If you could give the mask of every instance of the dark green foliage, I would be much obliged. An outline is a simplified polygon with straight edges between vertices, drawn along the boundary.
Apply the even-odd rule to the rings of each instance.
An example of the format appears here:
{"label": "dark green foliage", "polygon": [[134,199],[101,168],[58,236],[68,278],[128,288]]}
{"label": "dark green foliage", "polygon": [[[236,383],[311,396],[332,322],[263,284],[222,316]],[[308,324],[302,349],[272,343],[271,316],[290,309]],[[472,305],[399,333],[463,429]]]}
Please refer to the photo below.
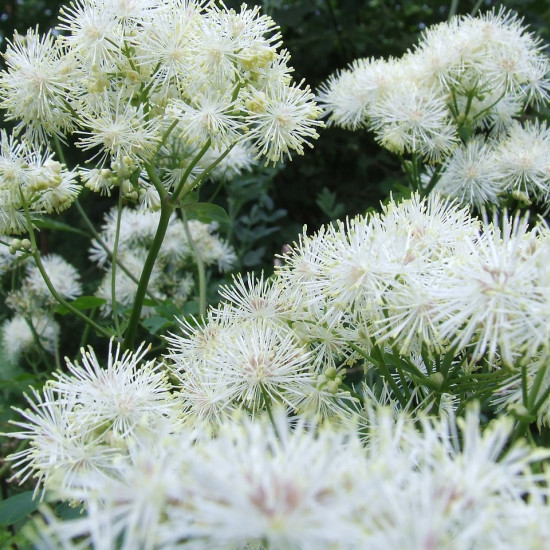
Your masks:
{"label": "dark green foliage", "polygon": [[0,10],[0,49],[4,52],[6,39],[11,39],[15,31],[21,34],[25,34],[27,29],[38,25],[41,31],[44,32],[56,23],[58,11],[60,6],[67,2],[59,0],[5,0]]}

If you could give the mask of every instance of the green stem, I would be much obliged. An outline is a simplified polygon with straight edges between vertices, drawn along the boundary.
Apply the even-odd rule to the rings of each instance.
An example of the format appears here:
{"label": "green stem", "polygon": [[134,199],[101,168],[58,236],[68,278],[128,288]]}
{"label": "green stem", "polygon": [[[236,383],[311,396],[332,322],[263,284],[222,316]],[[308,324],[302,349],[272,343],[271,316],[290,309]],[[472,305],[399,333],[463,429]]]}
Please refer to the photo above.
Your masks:
{"label": "green stem", "polygon": [[193,183],[194,187],[198,187],[205,179],[205,178],[209,176],[212,171],[230,152],[237,143],[238,142],[233,142],[218,158],[209,165]]}
{"label": "green stem", "polygon": [[484,0],[478,0],[473,8],[470,13],[471,17],[475,16],[475,15],[480,8]]}
{"label": "green stem", "polygon": [[[79,349],[85,348],[89,333],[89,325],[85,325],[84,329],[81,336],[80,342]],[[90,318],[93,319],[93,315],[95,314],[96,308],[93,308],[90,312]]]}
{"label": "green stem", "polygon": [[458,7],[459,0],[452,0],[451,3],[451,5],[449,10],[448,21],[449,21],[456,15]]}
{"label": "green stem", "polygon": [[66,165],[66,161],[60,141],[58,137],[54,134],[53,139],[56,152],[62,164]]}
{"label": "green stem", "polygon": [[351,397],[355,398],[356,399],[361,403],[363,403],[364,402],[362,397],[350,386],[344,383],[340,383],[341,387],[349,393]]}
{"label": "green stem", "polygon": [[[116,332],[118,337],[121,337],[121,332],[118,317],[116,294],[116,273],[117,261],[111,263],[111,304],[113,315],[113,320]],[[119,185],[119,193],[117,209],[117,215],[114,241],[112,254],[113,258],[117,258],[118,252],[118,246],[120,234],[122,207],[122,187]]]}
{"label": "green stem", "polygon": [[[385,364],[382,356],[375,360],[367,354],[360,348],[352,342],[348,342],[348,345],[355,351],[368,361],[375,364],[376,367],[381,373],[388,383],[402,407],[406,410],[407,404],[407,400],[404,394],[403,394],[393,378],[389,370]],[[377,349],[375,345],[375,349]]]}
{"label": "green stem", "polygon": [[146,168],[147,172],[160,197],[160,216],[156,232],[150,247],[140,278],[125,338],[123,343],[124,349],[132,349],[133,347],[141,315],[143,304],[152,272],[166,233],[172,213],[174,212],[175,207],[172,202],[168,200],[167,192],[155,171],[155,168],[147,163]]}
{"label": "green stem", "polygon": [[216,188],[212,194],[208,199],[207,201],[208,203],[212,203],[213,201],[219,193],[224,186],[226,182],[226,180],[225,179],[221,179]]}
{"label": "green stem", "polygon": [[162,137],[158,147],[157,146],[156,154],[159,154],[158,153],[162,147],[166,142],[173,129],[176,127],[179,121],[175,119],[171,124],[165,132]]}
{"label": "green stem", "polygon": [[[35,328],[30,317],[23,317],[28,326],[32,334],[33,340],[36,346],[41,359],[46,366],[48,365],[47,354],[45,349]],[[35,374],[39,374],[36,372],[35,370]]]}
{"label": "green stem", "polygon": [[504,98],[507,92],[503,92],[494,102],[485,108],[474,115],[473,118],[474,121],[488,112]]}
{"label": "green stem", "polygon": [[96,330],[100,334],[109,339],[112,335],[105,329],[93,321],[79,310],[75,308],[56,291],[45,269],[41,260],[40,253],[38,248],[28,205],[22,192],[20,192],[22,203],[24,210],[29,236],[32,246],[32,252],[31,254],[48,289],[54,298],[74,315]]}
{"label": "green stem", "polygon": [[550,385],[543,393],[533,407],[533,414],[537,414],[539,409],[544,403],[547,399],[550,394]]}
{"label": "green stem", "polygon": [[189,165],[185,171],[173,194],[173,197],[176,203],[181,199],[180,195],[181,195],[188,178],[190,174],[195,167],[203,156],[205,155],[211,144],[211,140],[209,138],[205,144]]}
{"label": "green stem", "polygon": [[[139,284],[139,279],[117,258],[113,254],[105,242],[97,231],[78,200],[77,198],[74,202],[79,213],[83,219],[88,229],[101,248],[106,252],[108,257],[111,262],[116,262],[117,265],[134,283]],[[158,298],[148,290],[146,295],[157,304],[160,303]]]}
{"label": "green stem", "polygon": [[529,408],[529,400],[528,391],[527,378],[526,367],[522,365],[521,369],[521,373],[522,385],[521,384],[522,392],[522,396],[524,405],[528,410]]}
{"label": "green stem", "polygon": [[431,192],[439,180],[441,175],[440,173],[441,171],[441,165],[434,170],[434,171],[429,181],[424,190],[424,196],[428,196]]}
{"label": "green stem", "polygon": [[275,422],[274,419],[271,407],[271,400],[264,387],[262,383],[260,383],[260,388],[264,401],[266,408],[267,413],[273,428],[275,434],[278,439],[280,439],[280,435]]}
{"label": "green stem", "polygon": [[185,210],[182,208],[182,215],[185,233],[188,241],[192,249],[197,266],[199,285],[199,311],[202,318],[206,318],[206,278],[204,261],[191,235],[188,225],[188,219]]}

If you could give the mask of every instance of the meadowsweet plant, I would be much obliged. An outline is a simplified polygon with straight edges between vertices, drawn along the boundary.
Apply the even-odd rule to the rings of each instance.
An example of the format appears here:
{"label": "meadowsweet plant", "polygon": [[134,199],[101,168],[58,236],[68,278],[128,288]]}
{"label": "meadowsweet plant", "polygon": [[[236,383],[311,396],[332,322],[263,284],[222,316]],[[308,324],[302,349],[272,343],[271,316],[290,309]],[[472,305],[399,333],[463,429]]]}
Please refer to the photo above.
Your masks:
{"label": "meadowsweet plant", "polygon": [[531,33],[518,16],[502,8],[477,17],[462,16],[426,29],[417,45],[400,58],[380,59],[357,59],[348,67],[331,76],[320,89],[319,96],[330,124],[353,130],[366,128],[372,131],[381,145],[400,157],[412,188],[426,194],[433,190],[479,208],[485,205],[502,205],[511,197],[523,206],[540,202],[547,209],[549,192],[550,132],[546,122],[533,116],[533,109],[548,106],[550,87],[550,62],[541,41]]}
{"label": "meadowsweet plant", "polygon": [[[35,29],[14,37],[5,52],[6,70],[0,74],[0,106],[15,125],[13,134],[2,133],[0,230],[7,234],[30,232],[30,252],[39,264],[41,260],[34,238],[34,218],[64,210],[75,201],[83,186],[102,195],[118,194],[120,211],[122,201],[134,202],[138,208],[159,211],[156,230],[138,277],[128,329],[116,335],[132,347],[153,268],[175,211],[181,209],[184,221],[193,217],[224,219],[219,209],[197,201],[201,184],[216,171],[226,177],[249,167],[256,159],[269,164],[300,153],[317,137],[319,111],[307,86],[292,81],[288,53],[280,48],[281,38],[273,19],[260,13],[259,7],[228,10],[222,3],[172,0],[160,1],[78,0],[62,10],[56,32],[41,34]],[[89,159],[80,166],[67,169],[63,146],[73,143]],[[201,310],[205,310],[204,265],[200,259]],[[80,310],[73,308],[73,314],[87,320]],[[96,323],[93,329],[108,336]],[[222,164],[231,154],[232,164]]]}
{"label": "meadowsweet plant", "polygon": [[[124,547],[238,547],[244,545],[310,548],[331,544],[337,547],[417,547],[431,541],[444,548],[492,544],[505,548],[522,547],[526,540],[507,531],[513,515],[526,525],[541,525],[528,534],[535,546],[548,537],[543,520],[549,514],[546,475],[542,465],[531,471],[531,464],[550,458],[550,452],[523,438],[533,420],[544,430],[549,417],[547,265],[550,244],[546,225],[529,229],[521,219],[478,220],[465,208],[435,195],[423,200],[418,195],[398,204],[391,202],[381,212],[323,229],[300,240],[271,280],[239,276],[221,291],[222,301],[201,324],[182,321],[180,331],[166,336],[171,347],[161,361],[145,361],[143,348],[134,354],[113,347],[105,368],[90,349],[81,364],[68,361],[66,373],[57,373],[41,392],[32,392],[11,436],[31,444],[10,457],[19,480],[36,479],[36,491],[84,504],[85,515],[67,524],[46,510],[36,546],[85,541],[95,548],[121,541]],[[418,508],[431,521],[418,523]]]}
{"label": "meadowsweet plant", "polygon": [[[30,487],[26,510],[41,508],[24,535],[37,548],[164,549],[471,548],[545,548],[550,540],[548,427],[550,420],[550,231],[544,219],[482,206],[504,202],[504,195],[545,203],[548,193],[548,130],[545,123],[519,115],[549,102],[548,62],[537,39],[506,11],[459,18],[426,31],[419,45],[400,60],[361,60],[330,79],[319,94],[331,123],[373,129],[382,145],[402,156],[414,190],[408,198],[389,197],[378,210],[305,232],[277,258],[274,275],[233,274],[231,282],[219,286],[220,302],[205,308],[205,266],[226,270],[236,261],[236,252],[217,234],[220,210],[199,200],[202,183],[211,176],[229,178],[261,160],[272,164],[312,143],[321,124],[309,88],[293,83],[275,24],[257,8],[232,11],[217,3],[182,0],[162,2],[90,0],[74,2],[61,13],[58,33],[14,38],[6,55],[9,67],[0,77],[2,105],[17,126],[3,141],[13,170],[0,173],[19,201],[6,202],[4,233],[22,233],[7,243],[13,253],[0,267],[21,272],[19,288],[7,300],[45,349],[54,339],[33,315],[59,302],[75,313],[82,287],[75,270],[59,257],[38,252],[35,228],[50,211],[40,197],[57,182],[75,184],[73,202],[81,187],[118,201],[94,233],[88,256],[105,275],[92,301],[115,326],[111,332],[88,317],[87,323],[110,340],[107,355],[88,345],[58,368],[42,387],[27,391],[9,435],[15,448],[7,458],[15,481]],[[190,264],[198,270],[200,315],[178,315],[178,323],[166,328],[158,304],[182,311],[195,282],[188,276]],[[70,169],[44,146],[50,142],[58,155],[73,142],[91,161]],[[134,347],[137,324],[164,335],[162,354],[146,343]],[[35,181],[33,163],[58,175]],[[57,503],[68,502],[77,511],[69,518]]]}
{"label": "meadowsweet plant", "polygon": [[[35,441],[32,448],[17,455],[22,472],[40,471],[41,481],[58,495],[86,506],[74,520],[62,521],[47,507],[31,536],[36,548],[145,548],[235,548],[251,545],[258,548],[370,547],[380,549],[395,545],[411,549],[431,543],[442,549],[494,545],[500,548],[539,547],[548,539],[545,476],[533,473],[529,467],[548,457],[548,452],[517,443],[507,448],[514,421],[504,417],[494,421],[481,433],[478,410],[470,408],[463,419],[457,419],[452,412],[438,420],[426,416],[394,415],[389,408],[367,408],[362,436],[352,425],[321,424],[302,419],[289,420],[282,411],[274,411],[271,421],[263,415],[253,420],[242,413],[219,422],[215,429],[200,422],[177,421],[181,411],[176,399],[171,399],[154,368],[135,369],[139,356],[124,356],[117,366],[111,362],[106,370],[97,368],[91,355],[82,367],[70,365],[71,375],[56,379],[19,425],[25,430],[15,435]],[[115,391],[97,393],[110,378],[125,383],[119,388],[133,397],[131,408],[114,407],[117,399]]]}

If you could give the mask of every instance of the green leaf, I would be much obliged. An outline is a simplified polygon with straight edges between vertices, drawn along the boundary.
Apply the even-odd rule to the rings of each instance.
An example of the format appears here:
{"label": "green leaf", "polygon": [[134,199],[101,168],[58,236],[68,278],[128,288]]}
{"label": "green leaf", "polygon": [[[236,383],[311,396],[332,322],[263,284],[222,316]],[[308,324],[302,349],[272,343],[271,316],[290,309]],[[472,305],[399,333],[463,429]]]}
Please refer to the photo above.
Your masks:
{"label": "green leaf", "polygon": [[84,231],[80,229],[64,223],[54,220],[47,218],[42,218],[33,222],[40,229],[50,229],[56,231],[63,231],[89,237],[89,235]]}
{"label": "green leaf", "polygon": [[82,516],[85,506],[66,502],[60,502],[55,508],[55,514],[63,520],[65,521],[75,519],[77,519]]}
{"label": "green leaf", "polygon": [[33,499],[33,491],[27,491],[8,498],[0,503],[0,525],[10,525],[18,522],[24,519],[28,515],[37,510],[40,502],[40,498]]}
{"label": "green leaf", "polygon": [[337,202],[337,197],[335,192],[331,192],[327,187],[323,187],[322,191],[318,194],[316,199],[316,203],[326,216],[327,215],[330,219],[336,219],[342,216],[345,212],[345,206],[341,203]]}
{"label": "green leaf", "polygon": [[204,223],[216,222],[220,224],[228,224],[230,221],[226,211],[220,206],[215,204],[196,202],[198,203],[189,204],[182,206],[189,218],[196,219]]}
{"label": "green leaf", "polygon": [[175,323],[169,321],[166,317],[160,316],[151,316],[144,319],[141,323],[148,331],[151,334],[156,334],[162,329]]}
{"label": "green leaf", "polygon": [[[84,310],[96,308],[106,303],[106,299],[95,296],[81,296],[69,304],[78,310]],[[55,312],[64,315],[70,313],[68,309],[64,306],[61,305],[56,308]]]}
{"label": "green leaf", "polygon": [[198,193],[193,191],[188,193],[182,198],[180,202],[180,206],[185,210],[187,206],[198,203],[199,199],[199,197]]}

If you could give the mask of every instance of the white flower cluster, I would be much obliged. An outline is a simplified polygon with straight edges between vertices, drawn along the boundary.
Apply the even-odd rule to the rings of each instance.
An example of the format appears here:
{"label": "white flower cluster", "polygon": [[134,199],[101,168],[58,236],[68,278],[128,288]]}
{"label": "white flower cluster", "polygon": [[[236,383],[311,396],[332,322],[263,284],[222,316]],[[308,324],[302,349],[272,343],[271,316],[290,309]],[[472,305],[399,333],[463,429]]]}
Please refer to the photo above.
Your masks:
{"label": "white flower cluster", "polygon": [[[139,278],[158,225],[160,213],[123,207],[120,213],[120,224],[117,243],[115,286],[117,302],[128,308],[133,304]],[[192,272],[195,268],[195,258],[192,247],[188,240],[183,221],[173,215],[153,269],[152,276],[147,291],[157,299],[170,299],[176,307],[180,308],[194,289],[194,282]],[[94,238],[89,252],[91,260],[106,272],[95,294],[108,302],[102,309],[105,315],[110,315],[112,308],[112,272],[113,268],[110,251],[114,250],[117,231],[118,210],[115,209],[106,214],[99,241]],[[189,220],[188,225],[189,234],[200,254],[201,260],[208,266],[216,264],[220,271],[226,271],[237,261],[233,248],[214,233],[216,228],[215,224],[206,224],[196,220]],[[148,314],[146,307],[142,314]]]}
{"label": "white flower cluster", "polygon": [[532,200],[547,201],[550,193],[550,130],[545,123],[521,123],[517,120],[528,106],[548,106],[550,91],[550,63],[539,40],[532,35],[515,15],[502,9],[478,17],[462,16],[426,29],[418,45],[399,59],[358,59],[348,68],[331,77],[322,88],[319,95],[331,123],[350,129],[367,127],[374,131],[381,145],[400,155],[413,154],[439,166],[428,174],[425,186],[434,185],[442,193],[478,207],[486,203],[498,203],[498,195],[511,194],[527,202]]}
{"label": "white flower cluster", "polygon": [[300,154],[316,138],[320,112],[308,87],[292,82],[288,52],[279,50],[280,35],[272,18],[260,14],[259,7],[230,10],[221,3],[197,0],[77,0],[62,10],[57,32],[41,36],[33,29],[9,43],[5,57],[7,69],[0,74],[0,106],[7,111],[7,119],[17,121],[16,131],[24,135],[26,142],[37,145],[55,137],[63,140],[72,133],[78,147],[92,152],[92,160],[99,161],[100,169],[82,170],[86,185],[94,191],[107,192],[115,185],[130,181],[133,174],[142,174],[141,190],[151,184],[144,166],[158,157],[173,160],[157,174],[168,188],[179,182],[184,173],[177,152],[183,146],[192,160],[203,149],[211,148],[220,156],[234,146],[274,164],[294,152]]}
{"label": "white flower cluster", "polygon": [[[290,411],[327,416],[349,416],[357,404],[357,397],[346,381],[346,370],[362,360],[357,348],[366,353],[389,346],[396,355],[410,357],[427,388],[433,374],[420,358],[423,351],[435,356],[450,353],[461,360],[460,368],[466,374],[484,365],[493,370],[503,368],[511,376],[506,391],[497,398],[505,405],[522,402],[522,388],[535,388],[541,397],[550,385],[550,374],[544,366],[548,359],[550,232],[544,224],[529,230],[526,219],[515,218],[482,222],[470,216],[467,211],[434,195],[425,201],[416,197],[398,204],[390,202],[381,213],[323,228],[317,235],[303,237],[272,281],[238,276],[232,286],[221,289],[222,305],[209,310],[206,324],[182,322],[182,334],[167,337],[171,347],[167,364],[177,382],[186,414],[215,421],[243,407],[254,414],[272,403],[283,403]],[[118,301],[136,291],[130,275],[136,275],[141,264],[136,250],[145,245],[155,224],[154,215],[127,210],[123,217],[120,256],[124,268],[116,281]],[[174,219],[175,239],[169,239],[160,257],[165,267],[180,262],[185,243]],[[153,278],[158,292],[165,292],[162,283],[168,275],[163,268]],[[540,421],[546,423],[550,417],[548,399],[540,409]],[[92,251],[97,262],[109,261],[97,245]],[[206,227],[197,223],[195,238],[200,243],[199,231],[212,238]],[[110,300],[107,278],[103,294]],[[105,231],[106,241],[112,238],[111,230]],[[66,275],[60,289],[72,279]],[[181,287],[187,279],[178,279]]]}
{"label": "white flower cluster", "polygon": [[550,251],[550,235],[544,223],[530,230],[526,219],[508,217],[482,222],[471,216],[466,208],[461,208],[435,194],[424,200],[417,195],[398,204],[391,201],[378,213],[329,226],[313,236],[304,236],[279,273],[280,282],[287,288],[292,288],[307,323],[316,323],[325,312],[342,316],[340,324],[354,329],[346,335],[364,349],[370,340],[379,344],[388,342],[401,353],[420,352],[422,345],[440,353],[452,347],[456,353],[467,352],[472,363],[484,357],[494,365],[511,365],[520,360],[530,360],[543,349],[547,355],[547,329],[550,307],[548,291],[548,262]]}
{"label": "white flower cluster", "polygon": [[46,509],[36,529],[35,548],[152,549],[199,549],[276,548],[280,549],[423,548],[455,549],[464,548],[543,548],[550,537],[547,475],[534,475],[529,466],[549,456],[549,452],[518,445],[507,446],[514,422],[502,417],[480,430],[478,410],[470,409],[462,420],[446,414],[439,420],[421,415],[416,421],[405,413],[395,416],[387,408],[365,410],[368,428],[360,438],[356,425],[315,424],[300,418],[290,420],[276,410],[270,423],[266,416],[234,415],[215,426],[184,420],[178,397],[172,393],[166,379],[152,362],[143,361],[143,349],[135,354],[110,353],[107,368],[102,368],[93,353],[87,353],[81,366],[68,362],[69,374],[59,374],[39,395],[36,391],[14,437],[30,440],[31,446],[11,457],[23,478],[33,475],[55,496],[85,505],[81,516],[63,522]]}
{"label": "white flower cluster", "polygon": [[550,457],[547,451],[510,442],[515,416],[505,414],[480,428],[480,412],[473,407],[457,419],[451,393],[431,410],[439,415],[378,407],[374,392],[366,386],[362,395],[351,385],[360,350],[373,354],[386,347],[417,362],[414,380],[445,387],[445,369],[431,370],[418,358],[450,352],[464,361],[448,365],[466,377],[499,369],[509,375],[499,394],[492,397],[494,407],[523,407],[526,399],[546,399],[539,408],[539,423],[549,422],[548,332],[550,231],[542,224],[531,229],[520,219],[481,221],[435,194],[428,199],[415,198],[385,206],[382,213],[323,228],[314,236],[304,236],[272,280],[239,277],[221,292],[223,303],[209,311],[206,323],[181,322],[182,334],[169,336],[170,351],[161,363],[145,359],[146,349],[123,353],[109,348],[106,369],[92,350],[83,353],[82,365],[68,361],[66,369],[29,398],[13,437],[29,441],[29,446],[9,457],[20,480],[37,479],[37,486],[60,498],[84,504],[85,515],[63,522],[47,511],[37,531],[36,548],[260,548],[497,548],[544,548],[550,537],[549,472],[529,465]]}
{"label": "white flower cluster", "polygon": [[26,230],[27,224],[25,213],[25,205],[33,216],[37,214],[59,213],[69,207],[80,191],[80,187],[76,182],[76,172],[68,171],[65,166],[53,160],[53,155],[42,147],[33,148],[26,140],[19,140],[1,130],[0,135],[0,232],[7,234],[20,234]]}
{"label": "white flower cluster", "polygon": [[[172,369],[178,377],[188,412],[203,418],[219,418],[244,405],[251,412],[264,407],[266,401],[282,402],[292,410],[327,415],[349,413],[353,400],[346,382],[346,370],[360,359],[357,348],[366,353],[389,346],[395,354],[412,358],[418,375],[428,387],[431,373],[419,358],[424,351],[435,357],[449,353],[462,361],[461,371],[468,374],[484,364],[492,370],[504,367],[513,380],[508,399],[521,400],[519,368],[526,368],[526,383],[531,388],[538,374],[541,396],[550,385],[550,374],[541,380],[541,367],[549,356],[550,297],[549,286],[550,234],[545,224],[529,229],[526,220],[517,218],[480,222],[464,209],[435,195],[424,201],[416,197],[398,204],[390,202],[382,212],[321,229],[315,236],[304,236],[271,282],[237,278],[233,286],[222,290],[223,305],[210,310],[205,326],[183,325],[183,334],[170,336]],[[550,405],[546,399],[539,419],[545,421]]]}
{"label": "white flower cluster", "polygon": [[[58,344],[60,329],[59,325],[53,316],[53,311],[57,305],[37,266],[25,260],[25,274],[18,289],[8,292],[5,304],[15,312],[15,316],[4,322],[1,329],[2,335],[2,346],[7,358],[12,362],[16,362],[21,353],[30,349],[38,343],[47,351],[53,352]],[[74,300],[83,293],[79,275],[76,269],[59,255],[55,254],[43,256],[42,263],[52,285],[61,296],[68,300]],[[16,265],[11,267],[16,270]]]}

